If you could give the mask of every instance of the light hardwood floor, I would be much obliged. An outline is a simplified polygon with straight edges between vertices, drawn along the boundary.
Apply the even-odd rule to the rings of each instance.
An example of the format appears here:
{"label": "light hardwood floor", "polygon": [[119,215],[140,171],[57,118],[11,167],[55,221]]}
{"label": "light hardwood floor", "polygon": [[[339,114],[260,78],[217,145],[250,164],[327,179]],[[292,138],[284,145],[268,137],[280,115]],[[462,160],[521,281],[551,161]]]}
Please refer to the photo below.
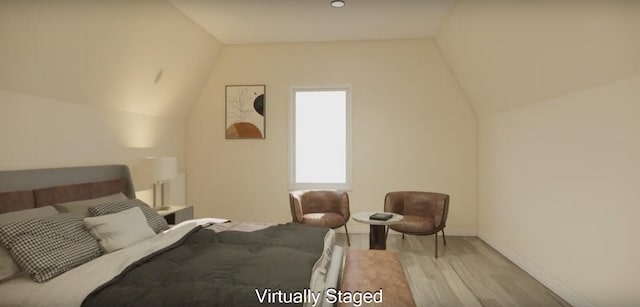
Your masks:
{"label": "light hardwood floor", "polygon": [[[434,236],[405,236],[404,241],[399,234],[388,234],[387,249],[398,251],[417,306],[542,306],[549,307],[570,305],[477,237],[447,236],[447,246],[443,248],[441,235],[439,239],[439,258],[434,258]],[[351,234],[351,249],[368,249],[369,239],[367,234]],[[338,233],[337,240],[341,246],[347,246],[345,233]]]}

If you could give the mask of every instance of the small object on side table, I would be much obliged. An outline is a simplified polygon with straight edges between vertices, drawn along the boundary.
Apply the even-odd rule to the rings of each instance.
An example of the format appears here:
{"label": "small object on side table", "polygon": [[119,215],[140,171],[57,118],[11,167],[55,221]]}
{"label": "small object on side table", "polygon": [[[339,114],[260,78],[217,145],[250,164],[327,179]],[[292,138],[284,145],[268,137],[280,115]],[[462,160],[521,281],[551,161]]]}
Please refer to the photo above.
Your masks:
{"label": "small object on side table", "polygon": [[193,206],[170,206],[168,207],[162,208],[156,212],[161,216],[164,217],[168,224],[173,225],[178,224],[187,220],[193,219]]}
{"label": "small object on side table", "polygon": [[[398,223],[403,219],[403,216],[399,214],[388,212],[381,213],[369,212],[361,212],[353,214],[353,219],[359,222],[369,224],[370,226],[370,249],[386,250],[386,244],[385,229],[386,225]],[[371,217],[378,215],[376,214],[387,215],[391,215],[390,219],[384,220],[378,220]]]}
{"label": "small object on side table", "polygon": [[375,213],[370,216],[370,219],[373,220],[386,221],[392,218],[393,216],[393,214],[387,213]]}

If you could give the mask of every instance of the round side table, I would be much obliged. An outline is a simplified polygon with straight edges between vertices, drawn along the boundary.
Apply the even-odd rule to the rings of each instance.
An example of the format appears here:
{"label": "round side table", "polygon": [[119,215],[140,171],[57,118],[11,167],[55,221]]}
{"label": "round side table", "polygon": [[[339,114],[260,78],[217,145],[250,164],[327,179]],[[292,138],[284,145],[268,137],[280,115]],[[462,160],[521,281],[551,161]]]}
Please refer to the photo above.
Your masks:
{"label": "round side table", "polygon": [[370,225],[370,231],[369,235],[370,239],[370,249],[386,250],[385,226],[398,223],[403,219],[403,216],[399,214],[388,212],[379,212],[382,213],[386,213],[394,215],[388,220],[384,221],[378,220],[374,220],[370,219],[370,216],[378,212],[360,212],[352,215],[353,219],[358,222],[364,223]]}

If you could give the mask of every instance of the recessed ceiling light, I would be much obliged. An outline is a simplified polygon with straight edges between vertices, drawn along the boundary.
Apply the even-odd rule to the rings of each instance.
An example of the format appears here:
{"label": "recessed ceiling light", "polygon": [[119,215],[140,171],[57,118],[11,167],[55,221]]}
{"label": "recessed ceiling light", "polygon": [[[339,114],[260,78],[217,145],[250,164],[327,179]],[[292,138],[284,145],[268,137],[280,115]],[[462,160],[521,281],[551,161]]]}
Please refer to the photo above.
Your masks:
{"label": "recessed ceiling light", "polygon": [[332,2],[330,3],[332,7],[337,8],[341,8],[345,6],[345,2],[342,0],[332,0],[334,1],[330,1]]}

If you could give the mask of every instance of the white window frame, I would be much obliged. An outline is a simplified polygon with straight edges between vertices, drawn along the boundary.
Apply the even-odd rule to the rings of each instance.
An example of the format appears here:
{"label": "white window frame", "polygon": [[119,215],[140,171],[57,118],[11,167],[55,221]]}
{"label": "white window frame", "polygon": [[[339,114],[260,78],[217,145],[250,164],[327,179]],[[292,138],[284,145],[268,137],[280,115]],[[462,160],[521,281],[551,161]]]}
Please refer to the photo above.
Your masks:
{"label": "white window frame", "polygon": [[[302,86],[295,86],[291,88],[290,101],[289,124],[289,190],[317,189],[337,189],[347,191],[352,191],[352,108],[351,85],[336,85],[334,86],[318,86],[314,87]],[[318,91],[346,91],[346,179],[346,183],[342,184],[338,183],[300,183],[296,182],[296,162],[295,142],[296,138],[295,119],[296,92],[301,92],[303,91],[311,92]]]}

